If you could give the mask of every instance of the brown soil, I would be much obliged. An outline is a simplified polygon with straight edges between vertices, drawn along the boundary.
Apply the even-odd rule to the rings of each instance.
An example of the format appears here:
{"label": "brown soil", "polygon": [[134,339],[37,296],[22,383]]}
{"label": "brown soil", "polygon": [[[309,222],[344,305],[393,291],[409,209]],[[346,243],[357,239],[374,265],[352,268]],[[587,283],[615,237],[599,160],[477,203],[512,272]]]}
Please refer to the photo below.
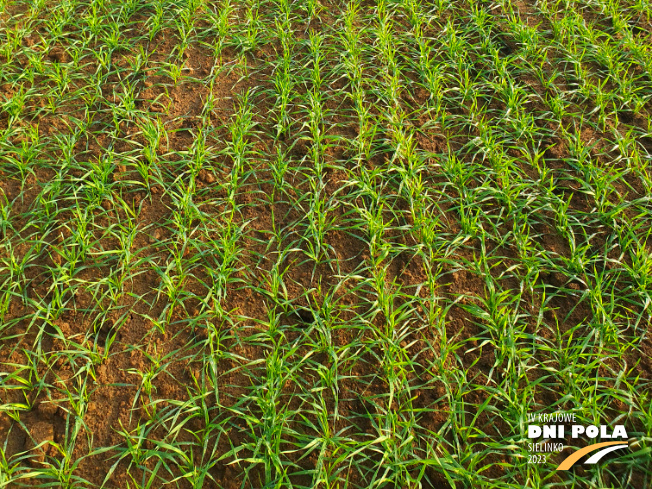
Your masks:
{"label": "brown soil", "polygon": [[[117,74],[109,76],[102,88],[103,108],[89,127],[105,128],[76,143],[72,151],[78,163],[63,179],[68,190],[83,181],[87,170],[111,150],[120,158],[109,172],[114,189],[97,197],[94,207],[79,194],[77,204],[91,210],[94,227],[88,234],[97,255],[80,257],[74,295],[58,282],[70,260],[71,241],[77,240],[74,209],[69,207],[57,216],[58,228],[42,230],[32,214],[58,169],[38,167],[22,183],[0,167],[0,197],[11,203],[13,229],[6,242],[22,242],[10,252],[30,265],[24,272],[24,292],[11,295],[3,321],[0,364],[7,375],[0,390],[0,403],[20,407],[0,413],[0,438],[6,458],[21,456],[24,467],[41,468],[46,460],[63,460],[62,451],[81,461],[74,474],[95,485],[122,488],[146,478],[155,467],[154,458],[134,463],[125,449],[142,429],[147,435],[146,448],[154,451],[170,439],[189,446],[203,432],[218,454],[203,487],[259,487],[266,474],[260,465],[247,472],[244,461],[253,455],[250,442],[261,435],[249,420],[228,415],[243,406],[263,419],[261,408],[246,403],[253,384],[266,377],[265,363],[249,365],[269,357],[269,346],[254,337],[267,333],[270,314],[278,317],[278,328],[288,345],[302,338],[294,325],[307,332],[317,319],[304,309],[335,302],[332,320],[333,345],[364,351],[355,362],[345,360],[337,367],[348,376],[338,384],[339,395],[324,389],[325,410],[341,415],[330,428],[360,442],[379,435],[378,423],[383,410],[400,411],[399,403],[417,410],[421,436],[445,429],[456,400],[478,407],[491,397],[488,388],[510,381],[506,360],[493,348],[492,335],[499,334],[479,311],[487,299],[487,271],[477,261],[488,250],[489,277],[504,290],[519,291],[520,283],[501,274],[521,262],[516,248],[509,243],[483,243],[472,236],[450,256],[425,257],[413,251],[419,241],[404,197],[388,185],[387,208],[382,216],[390,230],[382,237],[394,250],[384,261],[387,286],[406,295],[392,306],[395,312],[411,301],[420,305],[406,314],[414,324],[401,341],[403,354],[416,360],[417,369],[406,374],[413,391],[402,393],[388,406],[388,377],[378,368],[385,353],[374,346],[371,332],[346,326],[360,316],[380,331],[391,319],[372,307],[373,259],[365,229],[350,228],[351,210],[339,204],[331,208],[320,262],[309,259],[312,243],[304,214],[310,194],[308,143],[272,140],[273,104],[263,91],[272,88],[270,68],[265,64],[279,47],[270,45],[243,56],[226,46],[219,60],[205,46],[192,44],[175,63],[190,77],[175,83],[167,72],[149,70],[137,82],[136,108],[154,114],[170,136],[158,142],[161,173],[146,182],[131,154],[148,143],[138,122],[123,120],[116,125],[117,140],[107,132],[124,99]],[[588,334],[595,312],[586,296],[586,275],[569,273],[564,264],[573,257],[568,238],[556,230],[554,216],[544,214],[531,231],[536,248],[552,257],[520,299],[542,320],[527,325],[527,332],[553,342],[557,334]],[[232,137],[228,127],[239,107],[239,99],[250,89],[253,100],[252,141],[232,214],[244,230],[237,240],[239,268],[228,271],[235,280],[228,283],[220,317],[205,300],[222,261],[216,243],[231,211],[225,195],[237,163],[224,151]],[[419,150],[433,154],[432,174],[423,176],[428,185],[445,188],[431,208],[438,209],[439,235],[456,236],[460,230],[459,201],[463,198],[437,162],[447,149],[464,147],[478,135],[472,129],[452,135],[452,126],[432,125],[425,110],[415,125]],[[305,410],[306,423],[287,421],[295,442],[303,435],[316,436],[317,416],[302,402],[304,392],[320,384],[319,370],[333,367],[332,359],[318,351],[305,362],[305,372],[280,387],[279,403],[291,412]],[[52,138],[74,135],[75,122],[84,116],[82,102],[69,100],[54,113],[47,112],[47,100],[35,94],[29,121],[48,145],[42,150],[52,158],[62,157]],[[591,214],[595,203],[575,185],[578,173],[566,163],[570,150],[551,138],[543,162],[560,182],[559,191],[577,215]],[[141,264],[138,274],[122,285],[114,301],[108,300],[109,277],[118,279],[120,243],[111,227],[130,223],[137,232],[128,249]],[[322,191],[328,198],[349,190],[348,147],[335,144],[328,151]],[[623,355],[610,359],[615,367],[627,365],[630,376],[649,374],[652,345],[647,337]],[[496,413],[508,407],[498,400],[491,411],[464,414],[461,423],[505,436],[511,430]],[[185,161],[198,134],[206,129],[211,158],[189,179]],[[270,185],[275,148],[286,151],[293,164],[284,194]],[[319,456],[314,452],[302,458],[300,453],[286,456],[296,467],[290,482],[308,487]],[[171,33],[162,32],[148,45],[152,65],[171,60],[178,42]],[[343,109],[331,121],[328,137],[356,135],[359,129]],[[181,185],[193,186],[194,208],[211,216],[214,226],[186,213],[179,204]],[[493,453],[485,459],[484,476],[494,480],[503,477],[510,457]],[[465,370],[469,389],[462,395],[447,392],[441,376]],[[542,351],[538,366],[527,375],[532,382],[545,375],[543,367],[559,368],[559,357]],[[409,87],[403,101],[406,112],[427,103],[427,90]],[[604,250],[611,231],[596,224],[586,231],[594,250]],[[62,300],[61,315],[44,324],[34,305]],[[486,219],[510,230],[513,217],[497,218],[501,204],[494,200],[483,209]],[[441,470],[430,465],[422,487],[451,488]],[[171,435],[157,419],[175,411],[185,421],[184,429]],[[442,328],[429,324],[428,308],[438,302],[449,305]],[[555,405],[565,392],[542,389],[534,396],[538,407]],[[51,46],[46,59],[64,65],[73,59],[65,46]],[[642,184],[632,176],[620,193],[630,199],[646,195]],[[363,488],[369,476],[351,467],[337,476]],[[544,28],[530,2],[515,3],[530,25]],[[173,306],[161,276],[168,272],[183,293]],[[607,148],[606,136],[588,131],[581,133],[582,142],[601,141],[593,150],[596,155]],[[194,234],[185,243],[178,240],[178,219],[186,219]],[[325,104],[334,114],[350,102],[338,92]],[[392,155],[376,154],[365,165],[385,169]],[[135,58],[131,53],[119,53],[112,62],[125,70]],[[285,288],[275,294],[270,278],[274,272],[283,272]],[[467,106],[444,107],[451,119],[468,115]],[[216,69],[220,70],[212,89],[192,78],[205,79]],[[22,379],[41,385],[26,395],[18,387]],[[188,456],[205,462],[207,457],[195,443]],[[214,388],[200,400],[195,386],[207,386],[209,377]],[[365,466],[368,470],[381,460],[380,452],[370,453]],[[304,344],[291,355],[297,363],[310,352]],[[481,188],[482,162],[468,188]],[[34,352],[42,353],[47,360],[27,369]],[[13,97],[13,87],[0,86],[0,99]],[[201,112],[209,96],[216,100],[210,115]],[[81,365],[87,365],[89,386],[81,386]],[[171,481],[180,474],[180,467],[171,466],[165,476]],[[186,259],[183,274],[174,268],[176,258]],[[332,26],[335,17],[325,12],[320,22]],[[84,400],[64,396],[83,391],[89,394]],[[442,442],[453,446],[453,435],[447,430]],[[274,270],[280,252],[286,253],[280,270]],[[523,167],[524,178],[535,178],[537,172]],[[0,130],[8,128],[8,116],[1,114]],[[144,387],[144,373],[151,373],[151,388]],[[631,318],[641,312],[621,304]],[[210,369],[201,355],[215,355]],[[528,85],[533,93],[543,89],[533,80]],[[178,479],[177,487],[193,487],[188,480]],[[517,48],[506,39],[505,55]],[[622,280],[614,282],[616,291],[628,287]],[[227,456],[234,445],[248,447]],[[31,37],[23,40],[27,47],[37,42]],[[71,358],[72,348],[86,354]],[[31,249],[40,240],[45,251]],[[100,250],[117,256],[105,260]],[[470,151],[464,164],[475,161]],[[356,277],[341,284],[341,276]],[[491,110],[504,110],[496,101]],[[292,453],[292,443],[281,448]],[[38,487],[38,480],[23,482]]]}

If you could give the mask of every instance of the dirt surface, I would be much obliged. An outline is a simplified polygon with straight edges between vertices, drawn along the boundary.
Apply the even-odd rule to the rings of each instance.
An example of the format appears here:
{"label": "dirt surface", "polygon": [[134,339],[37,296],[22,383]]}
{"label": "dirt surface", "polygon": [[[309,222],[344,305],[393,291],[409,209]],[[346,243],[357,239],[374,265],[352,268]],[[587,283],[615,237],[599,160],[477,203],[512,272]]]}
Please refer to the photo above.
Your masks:
{"label": "dirt surface", "polygon": [[[401,462],[398,448],[375,441],[390,429],[415,431],[414,442],[431,459],[433,439],[452,454],[461,443],[481,452],[486,446],[464,430],[514,440],[516,430],[500,414],[515,407],[492,393],[527,381],[540,386],[527,395],[533,409],[563,404],[566,361],[580,362],[589,370],[601,366],[600,389],[619,389],[614,371],[629,379],[646,378],[651,370],[650,315],[643,299],[650,283],[637,288],[623,264],[632,265],[631,246],[618,238],[623,221],[602,222],[589,217],[597,211],[596,197],[579,184],[585,177],[557,129],[572,121],[547,122],[542,129],[540,164],[577,223],[577,235],[563,234],[558,209],[540,207],[511,212],[503,192],[512,183],[494,175],[493,163],[477,156],[479,129],[469,124],[475,109],[465,100],[445,100],[436,118],[428,108],[434,95],[405,71],[398,106],[414,134],[415,150],[427,162],[418,177],[425,188],[411,194],[399,183],[391,135],[373,134],[374,151],[362,162],[353,161],[352,142],[361,132],[346,86],[326,97],[322,124],[328,147],[321,157],[325,168],[320,174],[312,160],[307,81],[292,88],[292,124],[286,135],[277,138],[276,59],[283,47],[271,41],[244,53],[227,43],[217,57],[204,38],[194,41],[180,53],[180,34],[169,29],[114,52],[95,103],[73,96],[86,77],[103,71],[87,54],[76,73],[72,36],[49,46],[44,59],[53,66],[70,66],[71,79],[60,92],[56,80],[39,75],[29,84],[54,91],[32,90],[17,124],[6,106],[1,109],[0,197],[11,214],[2,220],[2,283],[11,286],[2,306],[0,445],[15,471],[33,474],[62,461],[79,464],[69,473],[97,487],[191,487],[262,487],[276,468],[251,461],[264,459],[260,441],[280,427],[285,487],[311,487],[317,468],[354,487],[366,487],[390,452]],[[649,189],[629,170],[605,201],[639,201],[621,213],[633,222],[644,222]],[[498,347],[509,326],[499,320],[516,309],[516,338],[537,360],[522,373]],[[576,134],[599,165],[609,165],[613,133],[586,128]],[[424,463],[404,470],[424,488],[454,488],[443,467]],[[489,480],[503,480],[515,456],[498,448],[485,454],[477,471]],[[336,10],[325,9],[320,18],[296,26],[297,56],[307,57],[310,30],[336,26]],[[538,117],[551,112],[545,88],[534,78],[522,81],[533,101],[524,107]],[[515,147],[512,175],[536,189],[548,185]],[[617,300],[607,314],[595,295],[595,273],[603,273]],[[529,26],[548,32],[550,28],[531,2],[514,2]],[[28,64],[24,49],[42,45],[43,25],[22,40],[11,67]],[[377,235],[361,214],[378,190],[383,192]],[[347,443],[368,443],[359,464],[337,458]],[[35,148],[35,161],[23,179],[18,161],[21,145]],[[489,124],[499,124],[506,107],[497,97],[486,103]],[[243,161],[236,158],[237,118],[247,118]],[[642,128],[649,115],[649,103],[636,116],[624,114],[619,124]],[[412,210],[420,192],[435,239]],[[333,436],[322,450],[296,448],[327,431]],[[581,341],[599,329],[603,351],[581,349]],[[134,14],[129,38],[145,28],[152,11]],[[527,228],[530,263],[510,233]],[[315,223],[311,197],[319,196],[326,222]],[[14,100],[17,83],[0,85],[0,100]],[[517,52],[518,44],[505,33],[501,57]],[[491,191],[469,210],[463,204],[471,192]],[[405,359],[399,372],[383,370],[388,357]],[[577,248],[586,249],[591,268],[577,266]],[[17,484],[41,487],[44,479],[28,478]],[[644,250],[652,251],[643,231],[635,229]],[[368,81],[370,94],[380,91],[383,81]],[[625,468],[603,479],[617,485]],[[492,240],[480,239],[478,229],[493,229]],[[634,472],[630,483],[649,481],[646,474]],[[133,102],[123,90],[126,78],[134,89]],[[148,119],[127,115],[130,103]],[[17,16],[21,6],[12,4],[3,15]],[[604,317],[617,318],[613,331],[604,326]],[[333,370],[339,375],[336,387],[325,380]],[[493,305],[490,290],[498,292],[503,302]],[[137,49],[148,56],[139,71]],[[380,303],[384,292],[392,294],[386,306]],[[83,136],[77,130],[90,113]],[[480,224],[466,223],[472,211]],[[589,103],[574,105],[585,114]],[[449,79],[441,89],[457,88]],[[567,481],[556,474],[548,482]],[[449,156],[455,150],[460,167]],[[318,328],[327,323],[328,337]]]}

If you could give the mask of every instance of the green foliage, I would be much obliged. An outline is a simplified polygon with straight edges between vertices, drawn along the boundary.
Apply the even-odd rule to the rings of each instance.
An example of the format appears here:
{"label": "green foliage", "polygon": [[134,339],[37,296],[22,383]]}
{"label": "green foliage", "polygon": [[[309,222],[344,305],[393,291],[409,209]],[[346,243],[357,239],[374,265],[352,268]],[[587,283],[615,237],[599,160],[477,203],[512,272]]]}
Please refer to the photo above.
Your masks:
{"label": "green foliage", "polygon": [[[0,1],[0,487],[266,487],[463,488],[648,487],[652,476],[649,454],[652,413],[648,359],[652,301],[652,231],[650,2],[644,1],[549,2],[380,0],[376,2],[151,0]],[[636,440],[627,456],[575,472],[555,473],[556,457],[541,465],[527,463],[526,415],[560,409],[592,423],[619,421]],[[34,426],[41,419],[53,426],[53,436],[42,436]]]}

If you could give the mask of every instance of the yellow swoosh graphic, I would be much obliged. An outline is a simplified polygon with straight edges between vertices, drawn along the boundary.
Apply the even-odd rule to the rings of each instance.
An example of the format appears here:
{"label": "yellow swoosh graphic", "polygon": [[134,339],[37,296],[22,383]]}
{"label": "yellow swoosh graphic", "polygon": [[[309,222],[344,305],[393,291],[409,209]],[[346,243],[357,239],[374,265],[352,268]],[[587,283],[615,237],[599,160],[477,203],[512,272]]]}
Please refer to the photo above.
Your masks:
{"label": "yellow swoosh graphic", "polygon": [[556,470],[568,470],[582,457],[587,454],[604,447],[620,444],[624,443],[621,441],[616,441],[612,442],[606,442],[590,445],[579,450],[570,455],[558,466]]}

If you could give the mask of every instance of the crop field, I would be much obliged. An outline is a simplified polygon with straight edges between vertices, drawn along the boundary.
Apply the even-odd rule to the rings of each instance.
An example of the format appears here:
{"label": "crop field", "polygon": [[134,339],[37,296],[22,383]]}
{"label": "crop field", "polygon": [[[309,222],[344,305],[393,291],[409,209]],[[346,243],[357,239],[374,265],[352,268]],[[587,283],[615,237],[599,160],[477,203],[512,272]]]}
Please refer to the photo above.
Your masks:
{"label": "crop field", "polygon": [[[652,5],[650,0],[254,0],[0,0],[0,488],[476,488],[651,488],[652,482]],[[529,415],[571,412],[583,425],[625,425],[629,446],[597,463],[554,470],[573,450],[597,440],[565,440],[563,450],[533,457],[528,436]]]}

